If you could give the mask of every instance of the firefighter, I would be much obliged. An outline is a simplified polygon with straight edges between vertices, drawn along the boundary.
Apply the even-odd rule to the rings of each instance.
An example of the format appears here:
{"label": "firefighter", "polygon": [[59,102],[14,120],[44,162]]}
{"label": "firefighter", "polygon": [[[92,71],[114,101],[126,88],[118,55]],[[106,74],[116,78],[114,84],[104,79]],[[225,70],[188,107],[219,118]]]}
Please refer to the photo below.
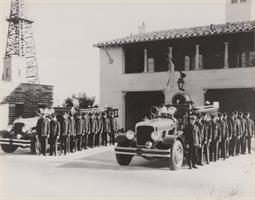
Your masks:
{"label": "firefighter", "polygon": [[212,132],[210,118],[208,115],[209,114],[204,113],[203,116],[202,122],[203,126],[204,136],[204,145],[205,159],[207,164],[211,163],[210,162],[210,148],[212,136]]}
{"label": "firefighter", "polygon": [[103,146],[107,146],[107,135],[110,131],[109,130],[109,121],[104,112],[103,111],[101,115],[100,126],[100,131],[102,140],[102,144]]}
{"label": "firefighter", "polygon": [[99,114],[97,113],[95,113],[93,123],[93,128],[92,128],[94,135],[94,146],[99,147],[100,143],[100,123]]}
{"label": "firefighter", "polygon": [[198,115],[197,117],[197,121],[194,123],[198,126],[199,130],[199,137],[200,145],[197,150],[198,150],[197,155],[197,164],[201,165],[202,167],[203,165],[203,155],[204,149],[205,139],[204,141],[205,137],[205,124],[202,123],[202,115]]}
{"label": "firefighter", "polygon": [[82,140],[84,133],[84,127],[85,123],[82,117],[83,116],[79,114],[77,115],[76,132],[76,136],[77,146],[77,150],[80,151],[82,150]]}
{"label": "firefighter", "polygon": [[89,112],[88,117],[86,121],[86,130],[88,137],[88,144],[90,148],[93,148],[94,146],[94,137],[93,128],[93,124],[92,113],[90,113]]}
{"label": "firefighter", "polygon": [[57,143],[59,138],[60,132],[60,124],[57,120],[56,115],[54,115],[53,113],[52,118],[50,122],[50,131],[49,136],[50,152],[51,157],[54,154],[55,157],[57,153]]}
{"label": "firefighter", "polygon": [[[248,149],[248,153],[250,154],[251,152],[251,140],[253,136],[254,138],[255,133],[254,135],[255,131],[254,133],[254,123],[252,119],[250,119],[250,113],[246,112],[248,113],[245,113],[246,127],[246,137]],[[245,149],[246,151],[246,146]]]}
{"label": "firefighter", "polygon": [[223,114],[223,119],[225,122],[227,126],[226,141],[226,158],[228,158],[229,157],[229,153],[230,139],[231,136],[230,135],[229,127],[228,118],[228,114],[226,113]]}
{"label": "firefighter", "polygon": [[218,121],[220,125],[221,129],[220,134],[221,132],[221,142],[219,144],[219,149],[220,155],[219,153],[220,157],[221,157],[225,160],[227,157],[227,141],[229,136],[228,135],[228,127],[227,122],[223,119],[223,115],[224,114],[220,113],[218,115],[219,120]]}
{"label": "firefighter", "polygon": [[87,134],[86,127],[87,117],[86,113],[83,112],[82,114],[82,118],[84,122],[83,129],[82,143],[82,147],[85,149],[87,149],[88,135]]}
{"label": "firefighter", "polygon": [[76,151],[77,147],[76,138],[76,122],[73,115],[71,114],[70,113],[69,120],[70,124],[69,125],[70,143],[70,152],[72,152]]}
{"label": "firefighter", "polygon": [[240,144],[241,154],[245,154],[246,153],[245,149],[246,145],[246,120],[243,115],[243,112],[239,112],[239,113],[238,117],[241,123],[241,129]]}
{"label": "firefighter", "polygon": [[199,146],[200,145],[199,140],[199,129],[197,125],[195,125],[196,117],[195,115],[190,115],[189,118],[189,123],[185,126],[184,131],[185,142],[188,150],[188,159],[189,169],[196,168],[197,168],[196,163],[197,163],[196,158],[197,160],[197,149]]}
{"label": "firefighter", "polygon": [[220,131],[221,131],[219,123],[218,124],[216,114],[212,114],[211,117],[211,121],[212,135],[212,139],[210,153],[210,157],[212,161],[216,162],[218,159],[218,155],[219,143],[221,139],[221,135]]}
{"label": "firefighter", "polygon": [[235,114],[233,111],[230,115],[230,119],[228,121],[228,125],[230,137],[229,154],[230,156],[234,156],[236,155],[236,151],[237,135],[237,123],[235,119]]}
{"label": "firefighter", "polygon": [[110,137],[110,144],[114,145],[115,143],[115,134],[117,131],[118,130],[117,121],[114,117],[114,113],[112,112],[110,112],[108,117],[109,121]]}
{"label": "firefighter", "polygon": [[39,154],[41,153],[45,156],[46,156],[47,140],[49,136],[50,130],[50,122],[48,118],[46,117],[46,113],[42,113],[41,117],[39,118],[37,122],[36,129],[38,136],[40,145],[40,149]]}
{"label": "firefighter", "polygon": [[61,140],[60,148],[61,146],[60,150],[61,149],[60,153],[61,155],[64,148],[64,155],[66,155],[66,154],[69,150],[70,145],[69,147],[70,142],[69,137],[70,139],[69,135],[70,136],[69,132],[70,128],[69,129],[70,123],[70,122],[68,118],[68,114],[66,113],[65,112],[63,118],[64,118],[62,126],[61,134],[59,135],[61,135],[60,142]]}
{"label": "firefighter", "polygon": [[237,138],[236,145],[236,155],[239,155],[241,152],[241,142],[242,130],[242,126],[241,121],[239,117],[238,111],[235,111],[235,120],[237,124],[237,128],[236,133],[237,137],[236,140]]}

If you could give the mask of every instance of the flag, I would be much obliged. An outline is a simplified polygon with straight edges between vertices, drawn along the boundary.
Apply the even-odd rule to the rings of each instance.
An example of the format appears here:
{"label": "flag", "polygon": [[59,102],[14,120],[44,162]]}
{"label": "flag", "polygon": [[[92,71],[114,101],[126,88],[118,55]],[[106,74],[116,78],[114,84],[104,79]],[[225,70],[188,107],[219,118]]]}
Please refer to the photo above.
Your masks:
{"label": "flag", "polygon": [[171,57],[169,55],[169,57],[168,61],[169,59],[168,70],[168,74],[167,87],[173,88],[174,87],[175,75],[174,70],[175,72],[175,67],[173,62],[172,61]]}

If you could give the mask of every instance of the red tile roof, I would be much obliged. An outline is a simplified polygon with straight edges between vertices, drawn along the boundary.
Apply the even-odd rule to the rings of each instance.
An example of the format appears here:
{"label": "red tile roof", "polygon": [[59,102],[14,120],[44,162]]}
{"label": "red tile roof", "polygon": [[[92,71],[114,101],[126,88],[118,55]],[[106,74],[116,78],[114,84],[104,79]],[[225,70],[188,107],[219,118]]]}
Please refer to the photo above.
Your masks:
{"label": "red tile roof", "polygon": [[241,22],[230,23],[220,24],[213,24],[205,26],[194,27],[186,28],[173,29],[169,30],[156,31],[140,34],[131,35],[123,38],[120,38],[104,42],[101,42],[94,45],[95,47],[99,47],[99,48],[107,46],[111,46],[122,45],[126,44],[142,42],[151,41],[165,40],[179,38],[186,38],[204,36],[216,35],[232,33],[244,32],[248,32],[255,31],[255,20],[251,21]]}

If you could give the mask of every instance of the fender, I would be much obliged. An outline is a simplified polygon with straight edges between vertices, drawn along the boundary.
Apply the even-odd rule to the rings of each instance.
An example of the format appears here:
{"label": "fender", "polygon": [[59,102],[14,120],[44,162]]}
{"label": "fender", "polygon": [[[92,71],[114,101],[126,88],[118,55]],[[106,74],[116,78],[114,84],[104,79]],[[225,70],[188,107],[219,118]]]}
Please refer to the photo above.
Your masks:
{"label": "fender", "polygon": [[182,144],[183,145],[184,145],[183,138],[178,135],[168,135],[164,138],[163,138],[162,142],[164,143],[162,144],[169,146],[171,148],[176,140],[179,140]]}

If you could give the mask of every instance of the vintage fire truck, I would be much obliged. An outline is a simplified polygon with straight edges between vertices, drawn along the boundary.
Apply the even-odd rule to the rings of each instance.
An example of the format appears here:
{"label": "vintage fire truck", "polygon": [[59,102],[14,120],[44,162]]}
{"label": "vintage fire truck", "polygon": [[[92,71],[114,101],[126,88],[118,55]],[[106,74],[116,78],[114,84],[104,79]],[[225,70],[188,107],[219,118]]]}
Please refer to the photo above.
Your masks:
{"label": "vintage fire truck", "polygon": [[152,107],[151,112],[151,119],[144,119],[143,121],[136,123],[135,131],[129,130],[127,132],[119,134],[116,138],[117,145],[115,148],[116,160],[121,165],[129,165],[134,156],[140,156],[146,159],[163,158],[168,159],[169,169],[176,170],[182,167],[185,154],[185,147],[183,135],[183,129],[188,120],[190,114],[194,112],[199,113],[199,112],[214,113],[218,111],[218,106],[214,105],[195,107],[193,102],[188,94],[184,93],[178,93],[173,96],[171,103],[167,103],[160,107]]}

